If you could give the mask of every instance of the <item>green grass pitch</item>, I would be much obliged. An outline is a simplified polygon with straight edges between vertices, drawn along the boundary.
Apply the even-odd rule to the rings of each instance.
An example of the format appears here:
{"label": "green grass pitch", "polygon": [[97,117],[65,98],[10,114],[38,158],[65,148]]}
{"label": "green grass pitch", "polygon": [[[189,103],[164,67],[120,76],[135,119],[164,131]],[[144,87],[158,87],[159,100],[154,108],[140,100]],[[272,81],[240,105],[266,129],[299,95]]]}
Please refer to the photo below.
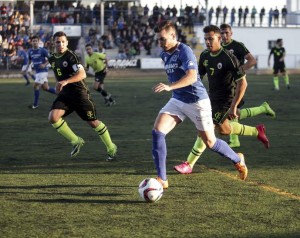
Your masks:
{"label": "green grass pitch", "polygon": [[[108,127],[112,138],[119,148],[118,160],[110,163],[105,161],[106,152],[104,146],[94,131],[74,113],[66,118],[70,127],[87,142],[75,159],[69,157],[71,145],[53,129],[47,120],[49,108],[55,96],[41,91],[40,106],[37,110],[30,110],[26,107],[33,101],[32,85],[25,88],[23,79],[0,79],[0,99],[1,103],[0,118],[1,135],[0,152],[0,237],[142,237],[252,237],[300,237],[300,155],[299,151],[300,121],[300,84],[299,75],[290,75],[291,89],[287,91],[281,79],[281,91],[273,92],[271,76],[262,76],[249,75],[245,107],[257,106],[266,100],[277,113],[277,118],[273,119],[265,115],[244,119],[241,123],[254,126],[260,123],[265,124],[271,145],[270,149],[266,149],[256,138],[240,137],[241,147],[235,151],[244,152],[250,175],[245,182],[237,179],[237,172],[229,161],[207,150],[195,166],[193,175],[178,175],[172,167],[185,160],[196,138],[196,130],[188,119],[167,136],[168,154],[167,169],[170,186],[158,203],[149,204],[139,200],[138,185],[145,177],[155,177],[156,173],[151,156],[151,132],[153,124],[159,110],[168,100],[170,93],[154,94],[151,89],[157,82],[166,82],[165,74],[154,76],[147,72],[141,76],[123,76],[121,71],[115,76],[108,76],[105,82],[106,89],[116,97],[117,105],[105,108],[103,98],[93,90],[92,94],[97,106],[98,116]],[[91,87],[94,79],[88,78],[88,82]],[[55,85],[52,78],[50,84]]]}

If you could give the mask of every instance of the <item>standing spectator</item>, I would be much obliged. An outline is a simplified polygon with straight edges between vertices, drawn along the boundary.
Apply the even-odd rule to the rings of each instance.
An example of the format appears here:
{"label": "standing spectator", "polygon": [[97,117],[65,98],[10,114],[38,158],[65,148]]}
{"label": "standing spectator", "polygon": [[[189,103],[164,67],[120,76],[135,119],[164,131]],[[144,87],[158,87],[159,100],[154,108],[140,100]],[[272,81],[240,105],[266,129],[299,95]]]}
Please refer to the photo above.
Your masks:
{"label": "standing spectator", "polygon": [[271,27],[273,18],[273,10],[271,7],[269,11],[268,23],[269,27]]}
{"label": "standing spectator", "polygon": [[42,7],[42,23],[48,23],[48,18],[50,11],[50,7],[48,3],[46,2],[45,1]]}
{"label": "standing spectator", "polygon": [[236,10],[234,6],[231,10],[231,17],[230,24],[232,27],[235,22],[235,18]]}
{"label": "standing spectator", "polygon": [[241,21],[243,13],[243,10],[241,6],[240,7],[238,10],[238,26],[241,26]]}
{"label": "standing spectator", "polygon": [[287,6],[284,6],[281,11],[282,17],[282,26],[286,26],[286,20],[288,11],[286,7]]}
{"label": "standing spectator", "polygon": [[144,6],[144,10],[143,8],[144,15],[148,15],[149,13],[149,9],[147,5],[147,4]]}
{"label": "standing spectator", "polygon": [[244,11],[243,18],[243,25],[246,26],[247,17],[249,12],[249,9],[247,5]]}
{"label": "standing spectator", "polygon": [[279,24],[279,10],[277,8],[277,6],[273,12],[274,22],[274,26],[277,26],[278,28]]}
{"label": "standing spectator", "polygon": [[212,17],[212,16],[214,12],[214,8],[212,7],[211,7],[208,14],[208,25],[211,25]]}
{"label": "standing spectator", "polygon": [[279,89],[279,73],[282,74],[285,84],[287,89],[290,89],[289,81],[289,77],[286,71],[284,57],[285,59],[286,53],[285,49],[283,46],[283,40],[281,39],[277,39],[276,44],[271,50],[269,54],[268,61],[268,65],[270,68],[270,61],[272,54],[273,56],[273,62],[274,60],[273,69],[273,76],[274,90],[278,91]]}
{"label": "standing spectator", "polygon": [[216,9],[216,25],[218,25],[218,23],[221,11],[221,7],[219,5]]}
{"label": "standing spectator", "polygon": [[260,17],[260,26],[262,26],[263,18],[265,14],[265,9],[263,6],[262,8],[259,15]]}
{"label": "standing spectator", "polygon": [[225,5],[222,11],[223,11],[223,23],[226,23],[226,20],[228,12],[228,9]]}
{"label": "standing spectator", "polygon": [[251,24],[253,28],[255,25],[255,20],[257,12],[256,8],[255,7],[254,5],[251,11]]}
{"label": "standing spectator", "polygon": [[100,5],[98,2],[93,8],[93,20],[97,25],[100,24]]}
{"label": "standing spectator", "polygon": [[175,5],[174,5],[172,9],[171,8],[172,15],[173,17],[177,16],[178,11]]}

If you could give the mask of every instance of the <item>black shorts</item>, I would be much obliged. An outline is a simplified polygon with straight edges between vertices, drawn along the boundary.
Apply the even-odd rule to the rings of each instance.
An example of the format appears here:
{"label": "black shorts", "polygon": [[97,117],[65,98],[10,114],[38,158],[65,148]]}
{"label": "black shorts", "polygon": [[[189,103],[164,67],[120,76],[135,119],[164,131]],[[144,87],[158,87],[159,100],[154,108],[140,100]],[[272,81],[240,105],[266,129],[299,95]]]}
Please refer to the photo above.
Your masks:
{"label": "black shorts", "polygon": [[101,83],[102,85],[106,76],[106,70],[105,70],[95,73],[95,81]]}
{"label": "black shorts", "polygon": [[279,73],[285,73],[286,71],[285,66],[286,65],[282,63],[280,64],[275,64],[273,68],[273,74],[275,75]]}
{"label": "black shorts", "polygon": [[53,103],[51,107],[51,110],[56,109],[60,109],[65,110],[65,113],[63,117],[65,117],[70,114],[74,111],[79,115],[82,120],[87,121],[93,121],[97,119],[96,109],[94,101],[91,99],[90,94],[84,93],[76,93],[71,95],[69,94],[59,94]]}
{"label": "black shorts", "polygon": [[228,115],[231,103],[223,103],[223,104],[219,102],[211,102],[212,108],[212,116],[214,124],[219,125],[221,125],[228,117]]}

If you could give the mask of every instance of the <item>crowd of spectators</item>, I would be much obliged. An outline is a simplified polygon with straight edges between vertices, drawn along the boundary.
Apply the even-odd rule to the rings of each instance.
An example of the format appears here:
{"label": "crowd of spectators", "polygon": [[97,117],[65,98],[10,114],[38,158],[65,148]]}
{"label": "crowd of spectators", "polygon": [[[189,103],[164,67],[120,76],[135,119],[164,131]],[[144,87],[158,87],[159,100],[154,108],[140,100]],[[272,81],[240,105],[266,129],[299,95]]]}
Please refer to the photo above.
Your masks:
{"label": "crowd of spectators", "polygon": [[[134,5],[128,10],[126,5],[121,2],[109,3],[105,3],[104,16],[106,28],[104,35],[100,35],[100,5],[96,4],[92,9],[90,6],[83,6],[79,1],[75,8],[72,2],[65,2],[64,4],[57,2],[35,2],[33,23],[41,26],[34,34],[38,35],[41,40],[41,46],[50,47],[51,36],[52,32],[44,29],[42,25],[47,26],[54,24],[80,24],[90,27],[80,44],[90,43],[93,47],[95,51],[105,52],[106,49],[118,49],[118,58],[122,59],[135,57],[143,52],[147,55],[153,55],[158,56],[159,49],[153,29],[161,20],[171,20],[178,28],[178,40],[184,43],[190,44],[194,49],[199,42],[194,32],[194,23],[201,24],[205,21],[206,13],[205,8],[197,6],[193,8],[187,4],[179,9],[169,6],[165,9],[156,5],[150,10],[148,6]],[[30,28],[30,22],[29,7],[25,1],[15,5],[11,2],[2,4],[0,8],[1,17],[0,20],[0,65],[5,68],[11,67],[9,59],[16,54],[16,45],[21,45],[27,50],[31,45],[30,39],[33,33]],[[250,12],[247,6],[244,10],[241,6],[237,11],[233,6],[230,13],[226,6],[222,8],[218,6],[216,9],[212,8],[208,10],[208,23],[218,25],[222,23],[229,23],[234,26],[257,26],[255,21],[257,13],[259,16],[260,27],[266,14],[265,8],[261,8],[259,14],[254,6]],[[269,25],[279,26],[279,10],[276,8],[269,11]],[[281,25],[285,27],[286,23],[287,10],[285,6],[281,11],[282,20]],[[187,41],[187,34],[190,34],[189,41]],[[230,15],[230,20],[227,19],[227,15]],[[250,24],[246,21],[250,19]],[[211,22],[214,18],[215,22]]]}

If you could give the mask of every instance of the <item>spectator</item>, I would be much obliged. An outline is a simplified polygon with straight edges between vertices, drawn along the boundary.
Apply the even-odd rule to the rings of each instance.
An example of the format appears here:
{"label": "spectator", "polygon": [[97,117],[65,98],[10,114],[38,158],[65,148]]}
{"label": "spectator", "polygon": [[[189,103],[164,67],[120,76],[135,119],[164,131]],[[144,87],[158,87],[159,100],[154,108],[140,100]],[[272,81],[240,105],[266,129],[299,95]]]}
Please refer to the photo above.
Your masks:
{"label": "spectator", "polygon": [[72,14],[68,15],[68,17],[66,19],[66,23],[72,25],[74,24],[75,20]]}
{"label": "spectator", "polygon": [[147,16],[149,13],[149,9],[147,5],[147,3],[144,7],[143,12],[144,10],[144,16]]}
{"label": "spectator", "polygon": [[218,25],[218,23],[221,11],[221,7],[219,5],[216,9],[216,25]]}
{"label": "spectator", "polygon": [[177,16],[178,11],[175,5],[174,5],[172,9],[171,10],[173,18],[175,16]]}
{"label": "spectator", "polygon": [[48,23],[48,19],[50,11],[50,5],[46,2],[45,1],[42,7],[42,23]]}
{"label": "spectator", "polygon": [[190,41],[191,45],[192,50],[193,49],[197,49],[196,48],[199,42],[200,41],[195,32],[194,31],[193,36]]}
{"label": "spectator", "polygon": [[274,9],[270,8],[269,13],[269,18],[267,19],[269,19],[268,23],[269,27],[271,27],[273,18],[273,10]]}
{"label": "spectator", "polygon": [[0,12],[2,20],[8,19],[7,18],[7,7],[3,1],[1,8],[0,6]]}
{"label": "spectator", "polygon": [[231,10],[231,16],[230,25],[233,26],[235,22],[235,18],[236,10],[234,6]]}
{"label": "spectator", "polygon": [[277,6],[273,12],[274,22],[274,26],[278,27],[279,25],[279,9],[278,11]]}
{"label": "spectator", "polygon": [[243,22],[244,26],[246,26],[247,17],[249,12],[249,9],[247,5],[244,11],[243,18],[244,21]]}
{"label": "spectator", "polygon": [[287,6],[284,6],[281,11],[282,17],[282,26],[286,26],[286,20],[288,11],[286,7]]}
{"label": "spectator", "polygon": [[255,25],[255,20],[257,12],[256,8],[255,7],[254,5],[251,11],[251,24],[253,28]]}
{"label": "spectator", "polygon": [[212,18],[213,12],[214,14],[214,9],[215,8],[211,7],[208,13],[208,25],[211,25]]}
{"label": "spectator", "polygon": [[224,5],[223,12],[223,23],[226,23],[226,20],[228,12],[228,8],[225,6]]}
{"label": "spectator", "polygon": [[240,7],[238,10],[238,26],[241,26],[241,21],[243,13],[243,10],[241,6]]}
{"label": "spectator", "polygon": [[260,26],[262,26],[263,18],[265,14],[265,9],[263,6],[262,8],[259,15],[260,17]]}

